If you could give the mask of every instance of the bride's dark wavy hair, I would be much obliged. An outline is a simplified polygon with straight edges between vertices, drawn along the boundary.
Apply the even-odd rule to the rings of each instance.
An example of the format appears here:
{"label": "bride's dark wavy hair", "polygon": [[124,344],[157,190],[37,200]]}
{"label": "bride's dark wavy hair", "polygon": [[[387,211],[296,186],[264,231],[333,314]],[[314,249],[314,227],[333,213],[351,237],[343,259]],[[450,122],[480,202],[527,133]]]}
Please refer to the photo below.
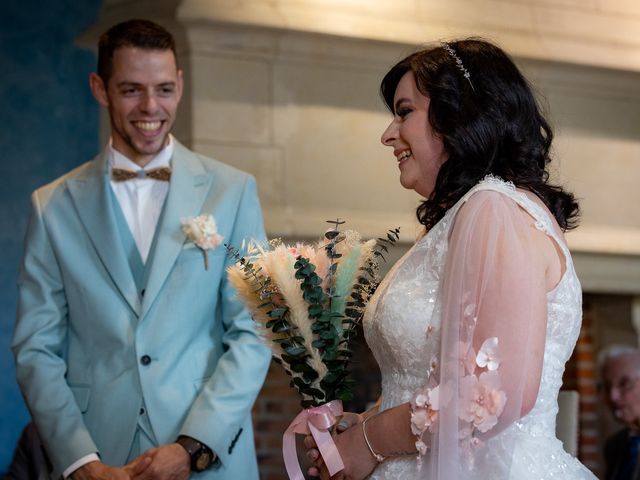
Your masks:
{"label": "bride's dark wavy hair", "polygon": [[580,209],[574,195],[559,186],[550,184],[547,165],[551,160],[549,153],[553,135],[529,84],[507,54],[495,45],[480,39],[467,39],[448,43],[471,76],[468,81],[452,55],[441,46],[419,51],[400,61],[383,78],[380,89],[381,95],[388,108],[394,113],[394,95],[400,79],[409,71],[413,72],[418,90],[430,99],[428,118],[433,129],[442,139],[448,158],[439,170],[433,192],[417,209],[418,220],[428,229],[432,228],[465,193],[489,173],[512,182],[517,186],[532,191],[540,197],[555,217],[561,228],[565,231],[576,227]]}

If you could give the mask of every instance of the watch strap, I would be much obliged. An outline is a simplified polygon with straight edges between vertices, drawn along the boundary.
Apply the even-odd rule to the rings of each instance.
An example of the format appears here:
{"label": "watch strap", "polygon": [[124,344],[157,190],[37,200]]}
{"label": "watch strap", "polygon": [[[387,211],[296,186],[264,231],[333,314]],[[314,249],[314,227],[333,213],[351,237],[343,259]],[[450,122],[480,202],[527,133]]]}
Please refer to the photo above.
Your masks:
{"label": "watch strap", "polygon": [[182,435],[175,441],[186,450],[190,457],[190,466],[192,471],[196,472],[200,472],[205,470],[215,463],[217,460],[217,455],[205,444],[189,436]]}

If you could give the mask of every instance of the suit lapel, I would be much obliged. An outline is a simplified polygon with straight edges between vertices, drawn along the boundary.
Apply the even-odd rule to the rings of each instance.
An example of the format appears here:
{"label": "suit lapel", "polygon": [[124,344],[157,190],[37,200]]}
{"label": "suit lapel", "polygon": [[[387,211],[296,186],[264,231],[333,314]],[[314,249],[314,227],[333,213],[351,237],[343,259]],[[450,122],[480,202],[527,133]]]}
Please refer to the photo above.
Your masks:
{"label": "suit lapel", "polygon": [[102,157],[96,158],[84,175],[66,181],[71,196],[77,212],[102,262],[117,288],[135,313],[139,315],[141,305],[135,282],[128,263],[116,225],[107,173],[107,164],[106,153],[102,153]]}
{"label": "suit lapel", "polygon": [[199,215],[203,203],[210,188],[212,178],[211,174],[205,170],[196,156],[176,141],[172,162],[172,173],[169,191],[160,221],[156,229],[156,245],[148,267],[150,269],[142,305],[142,316],[146,314],[156,298],[173,267],[178,256],[181,252],[185,241],[185,236],[182,231],[181,218]]}

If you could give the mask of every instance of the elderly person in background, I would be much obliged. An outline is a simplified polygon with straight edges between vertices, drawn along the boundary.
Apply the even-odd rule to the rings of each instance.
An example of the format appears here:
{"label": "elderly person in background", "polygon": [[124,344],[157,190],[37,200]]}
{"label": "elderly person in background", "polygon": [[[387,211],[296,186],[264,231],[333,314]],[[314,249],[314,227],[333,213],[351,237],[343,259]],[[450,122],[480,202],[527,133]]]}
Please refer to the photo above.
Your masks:
{"label": "elderly person in background", "polygon": [[616,433],[607,440],[604,451],[606,464],[606,471],[605,480],[640,480],[640,465],[638,458],[640,451],[640,381],[640,349],[625,346],[612,346],[600,354],[599,359],[600,368],[606,400],[614,417],[624,424],[625,428]]}

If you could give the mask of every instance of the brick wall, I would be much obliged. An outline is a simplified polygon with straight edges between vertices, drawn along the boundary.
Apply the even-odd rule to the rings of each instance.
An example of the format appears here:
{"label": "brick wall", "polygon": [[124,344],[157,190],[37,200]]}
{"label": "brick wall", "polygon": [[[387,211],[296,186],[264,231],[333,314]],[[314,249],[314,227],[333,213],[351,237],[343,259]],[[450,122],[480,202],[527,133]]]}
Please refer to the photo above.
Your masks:
{"label": "brick wall", "polygon": [[601,455],[599,447],[598,410],[599,398],[597,388],[596,355],[593,334],[593,320],[589,303],[585,302],[584,314],[581,332],[577,343],[574,355],[578,391],[580,395],[579,448],[579,459],[589,468],[595,472],[599,471],[601,466]]}
{"label": "brick wall", "polygon": [[286,475],[282,458],[282,435],[290,423],[300,411],[299,400],[295,391],[289,387],[289,378],[278,364],[272,362],[264,385],[254,407],[254,419],[256,444],[261,480],[278,480],[285,479]]}

